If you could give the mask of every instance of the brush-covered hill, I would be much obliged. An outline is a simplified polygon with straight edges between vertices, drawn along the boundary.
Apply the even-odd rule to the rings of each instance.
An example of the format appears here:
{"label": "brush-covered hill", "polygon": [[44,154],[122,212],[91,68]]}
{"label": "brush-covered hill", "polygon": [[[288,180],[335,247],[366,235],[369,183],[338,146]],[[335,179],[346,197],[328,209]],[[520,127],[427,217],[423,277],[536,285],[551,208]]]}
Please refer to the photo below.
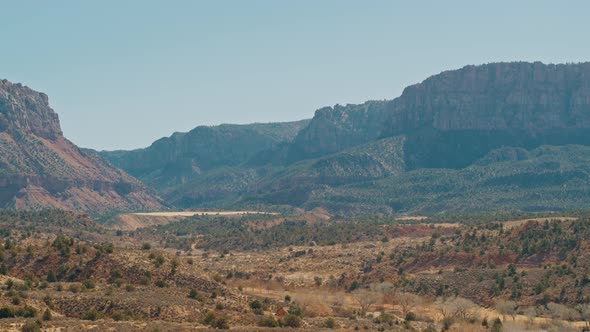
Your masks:
{"label": "brush-covered hill", "polygon": [[[500,210],[537,212],[571,210],[586,207],[590,196],[590,147],[575,145],[565,146],[543,146],[529,151],[511,148],[502,148],[491,152],[473,165],[462,169],[425,168],[406,172],[398,176],[391,176],[375,181],[359,182],[312,191],[303,204],[306,208],[311,209],[320,206],[334,212],[363,214],[376,212],[387,213],[398,212],[424,214],[451,211],[487,211]],[[505,158],[497,159],[499,155],[505,154]]]}
{"label": "brush-covered hill", "polygon": [[47,95],[33,90],[20,84],[14,84],[6,80],[0,80],[0,208],[30,209],[45,208],[59,208],[97,214],[121,210],[145,210],[162,208],[160,199],[139,181],[111,164],[98,155],[79,148],[63,136],[57,114],[50,108]]}
{"label": "brush-covered hill", "polygon": [[[400,97],[387,101],[372,101],[357,105],[327,107],[317,110],[312,120],[281,142],[276,142],[247,157],[215,163],[228,150],[209,144],[213,158],[203,155],[198,164],[220,166],[199,169],[198,175],[176,183],[152,181],[151,175],[139,174],[126,165],[135,152],[117,152],[119,161],[109,153],[102,154],[122,168],[153,184],[173,204],[181,207],[298,206],[307,208],[324,207],[333,212],[352,213],[382,212],[389,213],[459,210],[491,210],[496,209],[555,210],[584,206],[584,189],[588,183],[587,159],[590,143],[590,63],[550,65],[539,63],[514,62],[470,66],[437,74],[418,84],[407,87]],[[240,145],[226,141],[248,152],[249,140],[240,140]],[[163,175],[169,168],[159,166],[155,172]],[[183,158],[173,157],[167,164],[182,162]],[[147,148],[144,153],[161,160]],[[173,155],[174,147],[162,150]]]}
{"label": "brush-covered hill", "polygon": [[159,188],[184,184],[205,172],[224,167],[237,166],[251,159],[261,152],[275,147],[281,143],[290,141],[303,128],[308,124],[310,120],[303,120],[294,122],[239,125],[199,126],[186,133],[175,133],[169,137],[159,139],[147,148],[130,151],[105,151],[100,153],[115,165],[124,169],[131,174],[140,178],[146,182]]}

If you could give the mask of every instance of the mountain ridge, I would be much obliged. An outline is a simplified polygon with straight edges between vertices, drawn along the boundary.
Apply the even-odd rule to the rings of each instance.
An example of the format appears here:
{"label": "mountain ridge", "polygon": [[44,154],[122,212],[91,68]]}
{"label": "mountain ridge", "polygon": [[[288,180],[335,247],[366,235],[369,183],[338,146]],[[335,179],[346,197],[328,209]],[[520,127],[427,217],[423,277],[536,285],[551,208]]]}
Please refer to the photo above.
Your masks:
{"label": "mountain ridge", "polygon": [[[181,169],[190,169],[193,164],[175,168],[176,163],[187,162],[181,158],[168,158],[166,167],[154,168],[152,175],[138,174],[103,151],[103,156],[157,188],[162,195],[181,208],[267,206],[328,207],[332,212],[371,211],[371,206],[362,197],[375,194],[371,186],[382,186],[385,182],[393,188],[381,187],[380,192],[395,196],[376,210],[390,213],[420,211],[427,200],[420,190],[393,190],[395,186],[410,187],[409,179],[416,179],[415,189],[427,184],[422,181],[436,174],[451,178],[466,176],[468,167],[498,167],[501,160],[517,165],[521,158],[529,158],[535,150],[545,146],[554,146],[558,154],[572,145],[581,145],[571,152],[584,155],[584,146],[590,146],[590,63],[547,65],[537,62],[502,62],[475,66],[471,65],[430,76],[421,82],[407,87],[399,97],[393,99],[319,108],[311,120],[297,130],[290,139],[274,142],[241,159],[221,160],[212,168],[201,167],[189,177],[173,181],[154,181],[153,174],[163,174],[170,178]],[[435,204],[431,210],[449,209],[444,197],[457,195],[449,185],[440,186],[431,178],[442,203]],[[515,189],[511,193],[518,196],[521,203],[510,206],[527,209],[526,200],[535,201]],[[394,158],[384,163],[382,158],[386,151],[395,151]],[[354,194],[345,198],[340,195],[355,186]],[[117,152],[122,161],[133,152]],[[507,202],[500,202],[490,208],[509,207]],[[206,164],[208,160],[204,154],[199,163],[192,159],[195,164]],[[401,197],[396,200],[395,195],[414,195],[411,200]],[[223,150],[214,148],[208,151],[216,156]],[[478,209],[479,203],[466,204]],[[530,172],[517,167],[517,172]],[[415,176],[425,177],[418,181]]]}
{"label": "mountain ridge", "polygon": [[309,120],[302,120],[293,122],[273,123],[258,123],[243,125],[235,125],[225,124],[217,126],[199,126],[186,133],[176,133],[168,137],[160,138],[148,147],[129,151],[101,151],[100,154],[117,166],[127,170],[131,174],[140,177],[149,184],[156,185],[164,183],[173,185],[187,182],[203,172],[225,166],[236,166],[249,160],[264,150],[270,149],[283,142],[290,141],[301,128],[308,124]]}

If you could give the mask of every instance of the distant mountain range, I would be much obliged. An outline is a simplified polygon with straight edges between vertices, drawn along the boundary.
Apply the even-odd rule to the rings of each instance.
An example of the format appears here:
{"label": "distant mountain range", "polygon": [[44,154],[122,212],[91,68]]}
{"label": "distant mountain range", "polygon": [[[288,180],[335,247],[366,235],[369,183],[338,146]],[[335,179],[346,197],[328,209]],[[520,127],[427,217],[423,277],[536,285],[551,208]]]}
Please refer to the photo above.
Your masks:
{"label": "distant mountain range", "polygon": [[32,90],[27,87],[4,80],[0,80],[0,208],[32,209],[50,207],[81,211],[93,214],[102,214],[122,210],[149,210],[162,208],[162,202],[153,191],[146,188],[142,183],[111,164],[95,153],[82,150],[63,137],[57,114],[49,107],[47,95]]}
{"label": "distant mountain range", "polygon": [[[134,151],[102,152],[104,157],[157,189],[170,204],[183,208],[218,207],[294,206],[308,208],[323,207],[334,213],[418,213],[457,210],[514,209],[523,210],[558,210],[585,206],[589,195],[588,161],[590,141],[590,64],[550,65],[520,62],[469,66],[435,75],[418,84],[406,88],[400,97],[389,101],[370,101],[363,104],[320,108],[310,122],[272,124],[280,132],[289,133],[282,136],[258,133],[262,125],[199,127],[187,134],[178,134],[158,141],[148,148]],[[150,172],[138,172],[130,163],[139,160]],[[238,138],[250,131],[248,139]],[[232,149],[240,151],[239,157]]]}
{"label": "distant mountain range", "polygon": [[[590,63],[554,65],[519,62],[469,66],[435,75],[418,84],[407,87],[400,97],[387,101],[369,101],[364,104],[328,107],[317,110],[313,119],[294,122],[242,125],[200,126],[187,133],[177,133],[157,141],[143,150],[97,152],[78,149],[61,137],[56,115],[47,106],[46,96],[22,87],[29,94],[41,97],[19,100],[15,109],[10,107],[23,93],[3,86],[14,86],[4,80],[0,102],[0,137],[9,136],[13,139],[22,133],[35,139],[30,142],[19,138],[19,148],[8,149],[10,140],[3,139],[1,148],[12,153],[0,158],[3,181],[15,181],[19,176],[31,179],[46,175],[55,178],[66,176],[87,178],[82,167],[59,168],[71,164],[71,158],[53,159],[31,148],[53,142],[62,141],[96,169],[92,174],[110,185],[100,189],[124,198],[115,209],[154,209],[158,207],[158,198],[131,176],[136,177],[162,197],[168,206],[185,209],[210,208],[324,208],[333,213],[345,214],[386,213],[431,213],[443,211],[512,210],[541,211],[587,207],[590,195]],[[26,206],[22,190],[28,185],[23,185],[1,190],[5,205]],[[66,194],[54,194],[51,182],[37,182],[34,187],[43,189],[59,203],[74,201],[79,194],[71,190]],[[27,129],[11,130],[14,125],[24,122],[16,119],[12,114],[39,114]],[[103,161],[102,157],[126,172],[121,171]],[[85,209],[92,209],[89,203],[81,203]],[[121,186],[129,189],[118,193]]]}

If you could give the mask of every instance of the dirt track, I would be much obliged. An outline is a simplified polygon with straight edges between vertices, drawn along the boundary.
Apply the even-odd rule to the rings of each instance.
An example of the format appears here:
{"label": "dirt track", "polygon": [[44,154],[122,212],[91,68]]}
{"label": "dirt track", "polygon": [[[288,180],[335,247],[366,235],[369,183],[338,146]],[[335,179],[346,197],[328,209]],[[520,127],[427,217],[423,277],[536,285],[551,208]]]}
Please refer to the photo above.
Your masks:
{"label": "dirt track", "polygon": [[267,212],[255,211],[179,211],[175,212],[160,212],[138,213],[131,213],[131,215],[145,216],[164,217],[188,217],[196,215],[219,215],[223,216],[236,215],[259,214],[272,215],[278,215],[278,213]]}

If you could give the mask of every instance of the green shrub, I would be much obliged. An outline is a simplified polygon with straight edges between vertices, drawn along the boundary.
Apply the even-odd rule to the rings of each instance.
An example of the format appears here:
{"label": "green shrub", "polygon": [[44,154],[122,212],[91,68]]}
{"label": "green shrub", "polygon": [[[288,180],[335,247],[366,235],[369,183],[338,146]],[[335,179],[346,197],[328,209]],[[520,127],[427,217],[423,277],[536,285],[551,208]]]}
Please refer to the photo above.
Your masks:
{"label": "green shrub", "polygon": [[69,289],[70,292],[75,293],[79,293],[80,291],[80,286],[77,284],[71,284],[68,289]]}
{"label": "green shrub", "polygon": [[445,317],[443,320],[443,331],[446,331],[450,329],[450,328],[454,323],[454,319],[451,317]]}
{"label": "green shrub", "polygon": [[269,315],[266,316],[265,316],[258,322],[258,326],[263,327],[278,327],[279,323],[275,320],[273,316]]}
{"label": "green shrub", "polygon": [[56,278],[55,272],[51,271],[47,274],[46,280],[47,279],[48,282],[56,282],[57,280],[57,276]]}
{"label": "green shrub", "polygon": [[129,320],[131,319],[130,315],[129,315],[122,311],[118,310],[116,311],[115,311],[111,314],[111,318],[116,321],[124,321]]}
{"label": "green shrub", "polygon": [[8,306],[2,306],[4,307],[0,307],[0,318],[12,318],[16,316],[16,313],[14,307]]}
{"label": "green shrub", "polygon": [[314,280],[315,285],[319,287],[320,286],[321,286],[323,281],[321,277],[317,276],[316,277],[315,275]]}
{"label": "green shrub", "polygon": [[36,317],[38,313],[37,311],[38,310],[33,307],[27,305],[23,307],[16,309],[16,315],[21,317],[28,318]]}
{"label": "green shrub", "polygon": [[216,329],[222,329],[226,330],[230,328],[228,319],[224,316],[217,318],[214,323],[211,326]]}
{"label": "green shrub", "polygon": [[99,313],[95,308],[87,310],[82,316],[81,319],[86,320],[95,321],[102,317],[101,313]]}
{"label": "green shrub", "polygon": [[86,289],[94,289],[96,286],[96,281],[93,279],[90,278],[85,280],[82,283]]}
{"label": "green shrub", "polygon": [[202,320],[205,325],[209,325],[217,319],[217,315],[212,311],[208,311],[204,316]]}
{"label": "green shrub", "polygon": [[288,327],[299,328],[301,325],[301,320],[298,316],[291,314],[286,314],[280,321],[280,325],[283,327]]}
{"label": "green shrub", "polygon": [[33,307],[26,305],[27,306],[17,308],[10,306],[6,306],[0,307],[0,318],[11,318],[15,317],[32,318],[38,315],[37,309]]}
{"label": "green shrub", "polygon": [[53,299],[50,295],[45,295],[45,297],[43,299],[44,303],[51,309],[54,309],[55,305]]}
{"label": "green shrub", "polygon": [[165,263],[165,259],[162,255],[158,255],[155,260],[155,267],[157,267],[157,268],[161,266]]}
{"label": "green shrub", "polygon": [[205,325],[209,325],[213,328],[220,329],[229,329],[229,326],[228,319],[224,316],[219,317],[215,312],[211,311],[206,314],[205,315],[202,320]]}
{"label": "green shrub", "polygon": [[126,283],[126,280],[122,278],[117,278],[115,279],[114,279],[112,283],[117,287],[119,288],[124,284]]}
{"label": "green shrub", "polygon": [[251,301],[249,305],[252,310],[258,310],[262,308],[262,304],[258,299],[254,299],[256,300]]}
{"label": "green shrub", "polygon": [[52,315],[50,310],[48,309],[46,309],[43,314],[42,319],[44,321],[50,321],[52,319]]}
{"label": "green shrub", "polygon": [[502,320],[501,322],[500,318],[496,318],[493,323],[491,329],[492,332],[501,332],[503,327]]}
{"label": "green shrub", "polygon": [[322,325],[326,328],[333,329],[336,327],[336,323],[334,319],[335,318],[330,317],[325,320]]}
{"label": "green shrub", "polygon": [[31,321],[27,322],[21,327],[21,331],[24,332],[40,332],[42,324],[41,321],[37,320],[35,321]]}
{"label": "green shrub", "polygon": [[290,314],[297,316],[302,316],[303,314],[303,310],[299,307],[294,305],[292,306],[291,306],[288,312]]}
{"label": "green shrub", "polygon": [[391,326],[393,325],[394,321],[394,317],[390,315],[385,313],[381,313],[382,314],[375,318],[374,322],[380,324],[388,324]]}

